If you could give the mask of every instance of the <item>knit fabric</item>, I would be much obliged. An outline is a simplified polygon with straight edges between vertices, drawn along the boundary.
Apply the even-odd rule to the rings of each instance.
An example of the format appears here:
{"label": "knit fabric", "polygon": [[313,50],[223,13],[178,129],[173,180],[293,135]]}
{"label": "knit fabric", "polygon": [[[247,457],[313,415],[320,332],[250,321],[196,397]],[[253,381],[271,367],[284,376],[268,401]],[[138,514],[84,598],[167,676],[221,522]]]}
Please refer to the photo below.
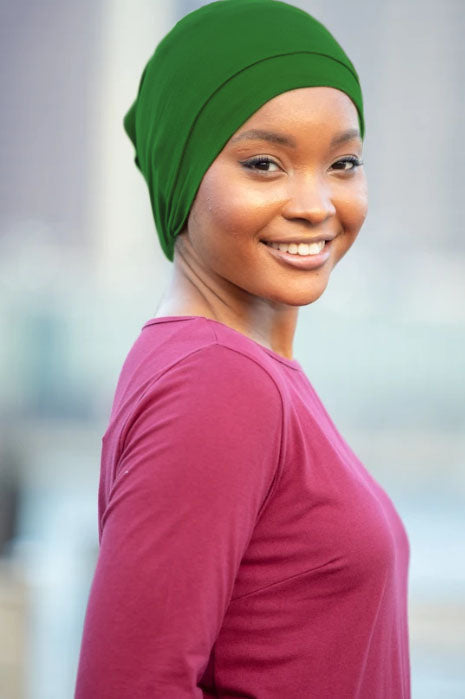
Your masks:
{"label": "knit fabric", "polygon": [[86,617],[75,699],[195,699],[245,697],[258,699],[410,699],[410,673],[407,606],[409,546],[406,530],[389,496],[359,460],[338,431],[298,361],[286,359],[220,322],[200,317],[158,317],[147,322],[125,360],[117,386],[109,424],[103,439],[99,501],[100,552]]}

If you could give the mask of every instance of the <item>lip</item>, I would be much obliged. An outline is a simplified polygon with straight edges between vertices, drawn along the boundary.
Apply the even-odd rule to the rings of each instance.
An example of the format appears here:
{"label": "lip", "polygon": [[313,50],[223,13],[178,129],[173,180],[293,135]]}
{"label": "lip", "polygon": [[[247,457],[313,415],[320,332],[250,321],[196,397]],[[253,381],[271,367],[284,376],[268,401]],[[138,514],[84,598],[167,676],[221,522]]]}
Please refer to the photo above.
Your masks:
{"label": "lip", "polygon": [[323,250],[319,253],[314,255],[302,256],[281,251],[275,248],[270,245],[266,245],[263,241],[260,241],[273,257],[278,260],[281,264],[285,264],[299,269],[308,270],[319,268],[329,259],[331,251],[331,242],[330,240],[325,243]]}
{"label": "lip", "polygon": [[325,241],[325,242],[330,241],[336,236],[329,234],[325,235],[312,238],[303,239],[293,239],[271,240],[263,240],[259,242],[271,243],[298,244],[302,243],[307,244],[313,244],[318,242]]}

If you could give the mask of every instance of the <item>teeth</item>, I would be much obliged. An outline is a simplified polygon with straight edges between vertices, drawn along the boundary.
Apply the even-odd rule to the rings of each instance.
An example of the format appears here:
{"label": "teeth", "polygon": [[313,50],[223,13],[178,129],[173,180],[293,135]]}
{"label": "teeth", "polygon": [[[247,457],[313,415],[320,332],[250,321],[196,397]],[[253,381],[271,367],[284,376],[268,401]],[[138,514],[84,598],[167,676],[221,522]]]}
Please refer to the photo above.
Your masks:
{"label": "teeth", "polygon": [[293,243],[289,244],[281,243],[268,243],[273,247],[282,251],[287,252],[291,254],[297,254],[302,256],[309,255],[314,255],[320,253],[324,247],[325,243],[324,240],[311,244],[307,244],[303,243],[297,244]]}

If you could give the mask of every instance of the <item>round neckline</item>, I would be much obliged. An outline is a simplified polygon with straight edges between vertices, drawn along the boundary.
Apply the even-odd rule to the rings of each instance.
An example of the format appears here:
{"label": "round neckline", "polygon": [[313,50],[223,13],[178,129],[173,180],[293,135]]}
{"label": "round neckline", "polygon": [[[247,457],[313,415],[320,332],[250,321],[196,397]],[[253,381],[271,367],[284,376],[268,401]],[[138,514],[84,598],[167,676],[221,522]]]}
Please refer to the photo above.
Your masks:
{"label": "round neckline", "polygon": [[218,324],[239,335],[260,348],[278,361],[294,369],[301,370],[301,366],[297,359],[289,359],[266,347],[243,333],[220,321],[203,316],[195,315],[180,315],[178,316],[162,316],[153,318],[149,320],[142,326],[143,328],[149,325],[156,323],[183,320],[201,319],[210,322]]}

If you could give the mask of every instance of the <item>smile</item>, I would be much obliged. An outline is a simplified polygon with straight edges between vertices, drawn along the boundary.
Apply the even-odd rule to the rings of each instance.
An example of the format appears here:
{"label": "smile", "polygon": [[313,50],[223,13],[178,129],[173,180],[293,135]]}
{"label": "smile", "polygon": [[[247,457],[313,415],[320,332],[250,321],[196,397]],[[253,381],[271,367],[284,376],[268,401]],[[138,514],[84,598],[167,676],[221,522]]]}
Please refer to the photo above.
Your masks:
{"label": "smile", "polygon": [[[260,241],[266,248],[269,254],[277,261],[282,264],[303,270],[311,270],[321,267],[330,258],[332,241],[322,241],[316,244],[309,245],[301,244],[298,246],[294,244],[287,245],[283,244],[269,244],[264,241]],[[299,247],[303,245],[307,248],[319,246],[319,252],[304,253],[296,252],[292,252],[280,249],[281,245],[291,249]]]}
{"label": "smile", "polygon": [[294,243],[289,244],[285,243],[272,242],[262,241],[266,244],[278,250],[292,254],[303,256],[319,254],[325,246],[326,241],[322,240],[311,244],[303,243],[298,244]]}

